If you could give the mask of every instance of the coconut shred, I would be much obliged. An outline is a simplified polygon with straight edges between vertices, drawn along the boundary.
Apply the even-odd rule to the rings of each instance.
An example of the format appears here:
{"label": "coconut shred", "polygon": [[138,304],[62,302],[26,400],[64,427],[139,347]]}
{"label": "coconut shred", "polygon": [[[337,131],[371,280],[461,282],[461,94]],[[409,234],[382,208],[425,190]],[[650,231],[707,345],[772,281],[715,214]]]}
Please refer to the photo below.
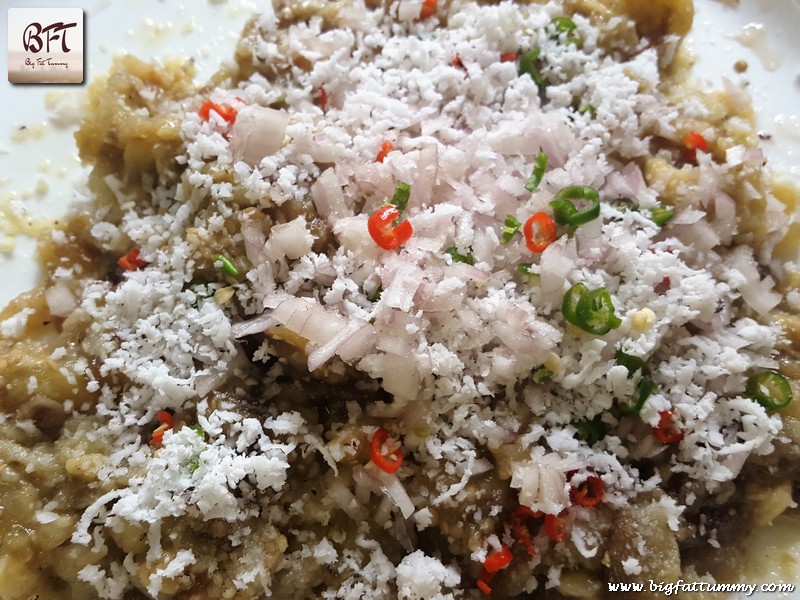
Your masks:
{"label": "coconut shred", "polygon": [[[205,85],[196,88],[187,62],[151,65],[126,56],[90,92],[90,115],[76,136],[82,159],[92,167],[85,198],[66,225],[41,240],[45,281],[1,312],[0,432],[0,502],[13,508],[0,514],[0,598],[264,598],[421,599],[556,597],[603,598],[611,585],[655,581],[738,582],[743,571],[742,545],[751,530],[792,509],[800,464],[795,403],[797,302],[792,191],[774,186],[755,133],[749,97],[728,81],[722,90],[698,90],[690,80],[680,42],[691,26],[692,2],[581,2],[274,2],[248,22],[231,60]],[[22,527],[36,533],[23,542],[9,534]]]}

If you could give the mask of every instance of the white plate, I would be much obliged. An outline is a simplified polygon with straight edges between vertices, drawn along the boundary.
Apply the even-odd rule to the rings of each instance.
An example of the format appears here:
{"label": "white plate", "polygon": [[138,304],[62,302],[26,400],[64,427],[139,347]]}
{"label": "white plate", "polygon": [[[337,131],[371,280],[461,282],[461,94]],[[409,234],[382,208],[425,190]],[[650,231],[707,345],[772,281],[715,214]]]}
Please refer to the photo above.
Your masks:
{"label": "white plate", "polygon": [[[747,82],[758,111],[758,129],[772,137],[763,145],[774,170],[784,172],[800,183],[800,6],[787,0],[744,0],[739,6],[738,0],[696,0],[697,16],[688,44],[698,59],[697,71],[710,88],[720,88],[723,75],[735,82]],[[85,10],[86,80],[91,80],[109,69],[113,55],[124,50],[142,58],[193,57],[197,62],[199,82],[210,76],[221,62],[231,58],[238,34],[247,17],[257,9],[257,3],[247,0],[208,0],[183,4],[169,0],[116,1],[108,0],[37,0],[36,7],[79,6]],[[0,199],[12,195],[33,216],[60,214],[74,197],[74,184],[83,176],[72,138],[74,126],[56,126],[45,108],[46,94],[61,94],[59,102],[74,102],[83,91],[82,86],[14,86],[3,80],[0,91]],[[35,243],[20,237],[14,254],[0,255],[0,305],[33,286],[39,273],[34,261]],[[6,0],[0,14],[0,47],[7,48],[7,8],[29,4],[19,1],[12,4]],[[24,125],[32,131],[44,131],[42,138],[13,142],[14,131]],[[800,573],[776,572],[762,576],[768,582],[800,580]],[[732,67],[737,60],[746,60],[749,69],[740,75]],[[800,530],[792,551],[800,556]],[[749,40],[751,48],[735,38]],[[800,592],[789,596],[800,599]]]}

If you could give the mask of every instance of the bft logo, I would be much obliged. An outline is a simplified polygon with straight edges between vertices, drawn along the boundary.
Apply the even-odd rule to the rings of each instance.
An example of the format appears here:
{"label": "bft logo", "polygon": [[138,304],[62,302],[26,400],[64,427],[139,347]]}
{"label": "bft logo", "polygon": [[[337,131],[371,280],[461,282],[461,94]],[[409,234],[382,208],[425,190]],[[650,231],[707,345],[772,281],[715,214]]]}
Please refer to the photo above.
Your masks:
{"label": "bft logo", "polygon": [[83,11],[79,8],[10,8],[8,12],[8,78],[11,83],[79,83],[83,82]]}
{"label": "bft logo", "polygon": [[[57,40],[61,40],[61,49],[63,53],[68,53],[71,51],[67,44],[67,36],[66,34],[68,29],[77,27],[77,22],[69,23],[57,22],[44,27],[39,22],[35,22],[28,25],[23,34],[23,46],[26,51],[34,53],[40,52],[46,44],[46,52],[50,52],[50,43]],[[42,38],[42,34],[46,35],[43,42]]]}

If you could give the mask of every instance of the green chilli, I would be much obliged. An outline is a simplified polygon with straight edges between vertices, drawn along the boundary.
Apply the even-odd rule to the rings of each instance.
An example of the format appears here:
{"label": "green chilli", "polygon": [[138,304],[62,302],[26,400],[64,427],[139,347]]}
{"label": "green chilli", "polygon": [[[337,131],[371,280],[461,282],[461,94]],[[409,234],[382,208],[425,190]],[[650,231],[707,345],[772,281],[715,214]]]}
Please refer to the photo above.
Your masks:
{"label": "green chilli", "polygon": [[396,184],[395,193],[389,203],[394,206],[401,212],[406,209],[410,197],[411,185],[402,181],[398,181]]}
{"label": "green chilli", "polygon": [[513,215],[508,215],[505,219],[504,225],[501,227],[502,237],[501,242],[504,244],[508,243],[516,234],[522,225],[520,221],[516,219]]}
{"label": "green chilli", "polygon": [[216,254],[211,257],[215,265],[216,266],[225,273],[233,277],[237,277],[241,274],[239,270],[232,260],[225,256],[220,254]]}
{"label": "green chilli", "polygon": [[760,404],[766,409],[770,411],[777,410],[786,406],[792,401],[793,397],[791,386],[785,377],[776,372],[769,371],[756,374],[748,378],[745,389],[746,395]]}
{"label": "green chilli", "polygon": [[530,192],[534,192],[539,186],[545,174],[548,162],[548,157],[544,152],[539,151],[535,159],[534,166],[531,174],[524,185],[525,189]]}
{"label": "green chilli", "polygon": [[[594,188],[586,186],[569,186],[559,191],[550,203],[554,213],[554,219],[558,224],[576,227],[589,222],[599,217],[600,213],[600,203],[598,191]],[[588,202],[588,206],[579,209],[574,202]]]}
{"label": "green chilli", "polygon": [[615,314],[613,304],[608,290],[604,287],[589,291],[583,283],[577,283],[568,290],[562,299],[562,314],[567,321],[584,331],[593,335],[603,335],[620,326],[622,322]]}

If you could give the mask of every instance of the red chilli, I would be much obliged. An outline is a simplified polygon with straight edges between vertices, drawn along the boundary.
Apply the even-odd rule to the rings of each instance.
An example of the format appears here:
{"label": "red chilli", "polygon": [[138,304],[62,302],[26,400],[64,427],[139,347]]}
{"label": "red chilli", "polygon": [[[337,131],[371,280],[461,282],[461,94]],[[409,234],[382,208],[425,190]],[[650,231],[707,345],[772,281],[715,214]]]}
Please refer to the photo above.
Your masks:
{"label": "red chilli", "polygon": [[537,253],[541,253],[552,243],[556,240],[556,225],[552,218],[547,214],[543,212],[537,212],[528,219],[523,226],[523,230],[526,246],[531,252]]}
{"label": "red chilli", "polygon": [[126,270],[136,270],[144,267],[149,263],[139,258],[140,250],[137,248],[133,248],[116,262],[122,268]]}
{"label": "red chilli", "polygon": [[513,559],[513,555],[508,547],[502,546],[500,550],[489,554],[483,563],[483,570],[476,583],[477,586],[483,594],[489,595],[492,591],[489,584],[497,572],[508,567]]}
{"label": "red chilli", "polygon": [[590,476],[584,481],[570,489],[570,497],[573,503],[581,507],[590,508],[596,506],[601,503],[604,497],[604,484],[601,478],[597,476]]}
{"label": "red chilli", "polygon": [[565,536],[564,527],[565,516],[567,511],[566,510],[557,515],[551,514],[545,515],[544,528],[547,535],[552,541],[557,543],[563,541]]}
{"label": "red chilli", "polygon": [[673,410],[667,410],[659,412],[659,421],[657,426],[652,429],[653,435],[660,441],[665,444],[677,443],[683,439],[684,435],[679,429],[675,422]]}
{"label": "red chilli", "polygon": [[436,12],[437,0],[424,0],[421,10],[420,15],[420,19],[426,19],[432,17]]}
{"label": "red chilli", "polygon": [[696,153],[698,149],[704,153],[708,151],[708,142],[702,135],[694,131],[692,131],[683,137],[683,143],[685,147],[685,151],[684,156],[687,161],[694,162],[697,158]]}
{"label": "red chilli", "polygon": [[379,151],[376,157],[375,162],[383,163],[386,157],[390,152],[394,150],[393,144],[387,140],[383,142]]}
{"label": "red chilli", "polygon": [[370,235],[377,245],[386,250],[391,250],[395,249],[410,239],[413,233],[413,229],[409,221],[404,221],[395,226],[393,223],[400,215],[398,208],[392,205],[385,205],[368,218],[368,230]]}
{"label": "red chilli", "polygon": [[501,53],[500,56],[500,61],[503,62],[514,62],[518,59],[516,53]]}
{"label": "red chilli", "polygon": [[370,456],[373,463],[382,470],[390,474],[395,472],[403,463],[403,455],[401,449],[397,448],[388,454],[384,454],[383,447],[389,436],[389,432],[383,428],[379,428],[372,436],[370,448]]}
{"label": "red chilli", "polygon": [[523,544],[528,552],[529,556],[535,556],[537,553],[536,549],[532,542],[530,531],[528,525],[528,520],[541,517],[541,513],[532,511],[528,506],[519,506],[512,514],[510,520],[510,525],[511,533],[515,540]]}
{"label": "red chilli", "polygon": [[199,107],[198,114],[205,120],[210,120],[210,115],[212,110],[218,114],[221,118],[231,125],[235,122],[238,112],[238,110],[230,105],[225,103],[218,104],[208,100]]}
{"label": "red chilli", "polygon": [[319,93],[319,101],[320,107],[323,113],[327,112],[328,99],[328,95],[324,87],[320,86],[318,89]]}
{"label": "red chilli", "polygon": [[161,444],[163,441],[163,436],[166,431],[173,428],[174,422],[173,414],[165,410],[160,410],[157,416],[158,421],[160,424],[153,433],[149,443],[152,445]]}

